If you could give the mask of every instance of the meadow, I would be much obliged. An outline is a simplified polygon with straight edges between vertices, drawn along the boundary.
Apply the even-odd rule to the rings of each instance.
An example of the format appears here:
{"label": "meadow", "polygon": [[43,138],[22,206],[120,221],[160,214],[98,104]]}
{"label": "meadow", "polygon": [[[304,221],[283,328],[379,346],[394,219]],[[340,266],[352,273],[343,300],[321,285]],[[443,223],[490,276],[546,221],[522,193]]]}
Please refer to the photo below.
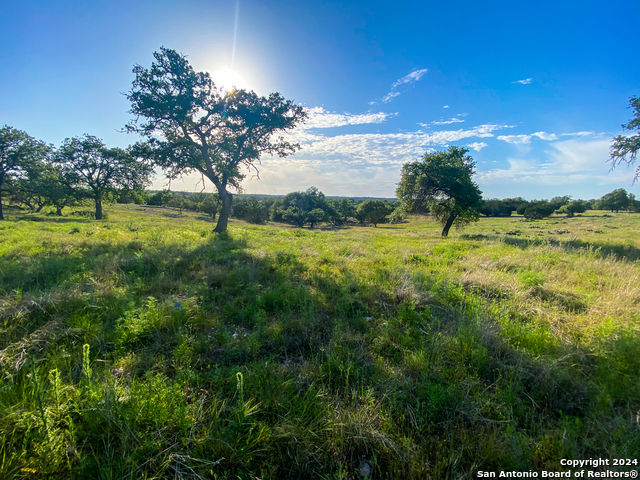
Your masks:
{"label": "meadow", "polygon": [[593,211],[570,219],[559,216],[528,222],[519,217],[486,218],[443,239],[440,226],[427,217],[416,217],[392,226],[301,229],[279,224],[253,225],[232,219],[227,234],[211,234],[215,223],[198,214],[158,208],[109,206],[108,219],[97,221],[71,215],[62,218],[8,211],[8,220],[0,223],[0,478],[122,479],[199,478],[447,479],[476,478],[477,470],[561,470],[560,459],[635,458],[640,450],[640,214]]}

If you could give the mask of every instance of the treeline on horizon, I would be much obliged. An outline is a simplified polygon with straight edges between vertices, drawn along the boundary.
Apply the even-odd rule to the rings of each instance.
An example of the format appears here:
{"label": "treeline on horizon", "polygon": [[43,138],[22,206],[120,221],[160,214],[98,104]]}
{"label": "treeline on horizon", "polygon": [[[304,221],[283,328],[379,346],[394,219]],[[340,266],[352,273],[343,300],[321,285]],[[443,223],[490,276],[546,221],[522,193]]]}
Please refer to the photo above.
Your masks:
{"label": "treeline on horizon", "polygon": [[[406,220],[407,214],[398,200],[361,197],[327,197],[314,186],[303,192],[292,192],[285,195],[235,194],[231,210],[231,217],[255,224],[263,224],[269,221],[294,225],[300,228],[307,226],[313,227],[324,223],[336,226],[352,224],[369,224],[400,223]],[[640,200],[624,189],[617,189],[598,199],[572,200],[570,196],[558,196],[548,200],[527,200],[522,197],[485,199],[478,210],[481,215],[488,217],[509,217],[515,213],[531,220],[541,219],[556,213],[570,217],[592,210],[640,212]],[[214,220],[220,210],[221,204],[218,193],[172,191],[167,189],[158,191],[141,189],[123,189],[106,195],[105,201],[112,203],[144,205],[154,207],[166,207],[179,210],[180,214],[184,211],[204,213]],[[41,185],[36,178],[31,185],[27,177],[9,183],[8,196],[10,205],[36,213],[48,206],[56,207],[50,214],[61,216],[65,206],[89,206],[89,192],[69,196],[62,205],[58,201],[60,188],[52,185]],[[73,213],[95,218],[93,210],[81,210]],[[422,213],[426,215],[430,213],[427,208]]]}
{"label": "treeline on horizon", "polygon": [[[252,223],[261,224],[269,221],[294,224],[300,227],[326,222],[338,226],[350,223],[369,224],[400,223],[406,219],[407,214],[398,200],[363,199],[346,197],[338,198],[328,198],[314,186],[304,192],[293,192],[283,196],[235,196],[232,206],[231,216]],[[572,217],[590,210],[596,210],[640,212],[640,200],[623,189],[617,189],[598,199],[582,200],[572,200],[570,196],[560,196],[547,200],[527,200],[521,197],[500,199],[485,199],[478,212],[487,217],[508,217],[515,213],[531,220],[541,219],[557,213]],[[202,193],[176,192],[164,190],[148,194],[146,204],[156,206],[165,206],[210,214],[214,219],[219,207],[218,194]],[[429,215],[428,210],[423,210],[422,214]],[[133,199],[127,198],[126,202],[133,203]],[[141,203],[144,199],[139,199],[135,203]]]}

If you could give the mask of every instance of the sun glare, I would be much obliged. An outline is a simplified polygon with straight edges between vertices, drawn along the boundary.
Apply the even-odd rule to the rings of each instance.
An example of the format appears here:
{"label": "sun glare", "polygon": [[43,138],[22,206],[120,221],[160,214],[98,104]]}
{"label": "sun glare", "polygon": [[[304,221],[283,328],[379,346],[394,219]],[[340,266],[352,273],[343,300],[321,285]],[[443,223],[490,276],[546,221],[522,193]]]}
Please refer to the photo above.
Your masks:
{"label": "sun glare", "polygon": [[246,83],[242,77],[236,72],[228,68],[224,68],[216,73],[212,76],[214,82],[216,86],[223,87],[225,91],[230,91],[234,89],[242,89],[246,88]]}

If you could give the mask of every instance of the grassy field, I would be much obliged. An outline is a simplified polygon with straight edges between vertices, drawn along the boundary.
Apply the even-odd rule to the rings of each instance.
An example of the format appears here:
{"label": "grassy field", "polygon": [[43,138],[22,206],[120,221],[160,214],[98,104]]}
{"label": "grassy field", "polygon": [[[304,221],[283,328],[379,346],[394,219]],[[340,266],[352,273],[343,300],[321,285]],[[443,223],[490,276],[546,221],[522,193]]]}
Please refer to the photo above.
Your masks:
{"label": "grassy field", "polygon": [[593,212],[571,219],[556,217],[527,223],[519,217],[483,220],[444,239],[434,221],[417,217],[406,224],[309,230],[274,224],[258,226],[232,220],[228,235],[211,235],[213,224],[202,216],[159,209],[112,206],[105,221],[8,213],[9,220],[0,223],[0,478],[150,479],[155,478],[401,478],[442,479],[475,478],[477,470],[560,470],[560,458],[635,458],[640,449],[640,214]]}

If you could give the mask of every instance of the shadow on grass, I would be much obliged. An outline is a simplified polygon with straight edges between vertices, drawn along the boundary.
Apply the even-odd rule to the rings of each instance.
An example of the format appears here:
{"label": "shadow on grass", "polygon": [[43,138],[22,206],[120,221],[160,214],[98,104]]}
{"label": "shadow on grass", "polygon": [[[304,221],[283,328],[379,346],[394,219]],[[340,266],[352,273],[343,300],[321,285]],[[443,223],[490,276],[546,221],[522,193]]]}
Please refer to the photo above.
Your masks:
{"label": "shadow on grass", "polygon": [[[337,275],[304,263],[296,253],[282,252],[263,257],[247,252],[247,240],[221,234],[192,249],[175,244],[97,243],[68,254],[58,250],[36,257],[11,259],[17,266],[7,273],[10,260],[0,259],[1,283],[27,297],[65,288],[69,298],[35,306],[11,318],[10,338],[31,336],[54,316],[59,320],[58,336],[39,343],[32,355],[45,376],[55,368],[81,392],[89,390],[80,345],[88,342],[101,380],[93,387],[101,394],[87,395],[87,407],[74,414],[73,444],[83,462],[69,461],[79,478],[95,478],[117,471],[151,477],[179,469],[226,478],[253,478],[255,472],[266,478],[307,478],[346,473],[354,478],[364,458],[382,478],[458,478],[480,467],[536,468],[561,458],[554,447],[581,440],[580,424],[594,427],[588,418],[596,396],[588,374],[594,368],[592,359],[576,348],[550,347],[535,355],[526,354],[527,341],[539,349],[547,337],[518,332],[516,346],[501,338],[498,327],[469,301],[471,292],[426,276],[409,280],[387,269],[376,271],[374,279],[345,268]],[[24,455],[41,462],[48,450],[38,444]],[[122,392],[110,399],[104,386],[111,380]],[[594,455],[603,443],[594,441],[595,448],[576,447],[579,454]],[[17,377],[15,390],[30,388],[30,376]],[[44,402],[58,397],[42,395],[33,406],[35,419]],[[67,444],[56,436],[51,447],[67,452]],[[48,442],[33,432],[27,442]],[[198,463],[198,459],[223,459],[213,465]],[[620,453],[626,444],[609,439]],[[115,439],[107,450],[102,443],[106,437]],[[486,291],[483,296],[499,298],[500,292]],[[630,353],[636,344],[633,339],[625,343]],[[552,450],[548,458],[536,452]],[[629,362],[625,353],[618,362]]]}
{"label": "shadow on grass", "polygon": [[100,220],[97,221],[93,219],[84,218],[76,216],[72,217],[64,216],[63,217],[38,214],[34,213],[35,214],[24,214],[11,218],[11,220],[16,221],[46,222],[49,223],[91,223],[100,222]]}
{"label": "shadow on grass", "polygon": [[471,240],[502,242],[506,244],[514,246],[523,250],[538,246],[548,245],[562,248],[571,253],[590,253],[604,257],[613,257],[619,260],[623,260],[636,261],[640,259],[640,249],[630,245],[614,245],[601,242],[576,240],[564,241],[560,241],[548,238],[543,239],[535,238],[530,239],[513,236],[503,236],[488,234],[472,234],[470,235],[462,235],[462,239]]}

